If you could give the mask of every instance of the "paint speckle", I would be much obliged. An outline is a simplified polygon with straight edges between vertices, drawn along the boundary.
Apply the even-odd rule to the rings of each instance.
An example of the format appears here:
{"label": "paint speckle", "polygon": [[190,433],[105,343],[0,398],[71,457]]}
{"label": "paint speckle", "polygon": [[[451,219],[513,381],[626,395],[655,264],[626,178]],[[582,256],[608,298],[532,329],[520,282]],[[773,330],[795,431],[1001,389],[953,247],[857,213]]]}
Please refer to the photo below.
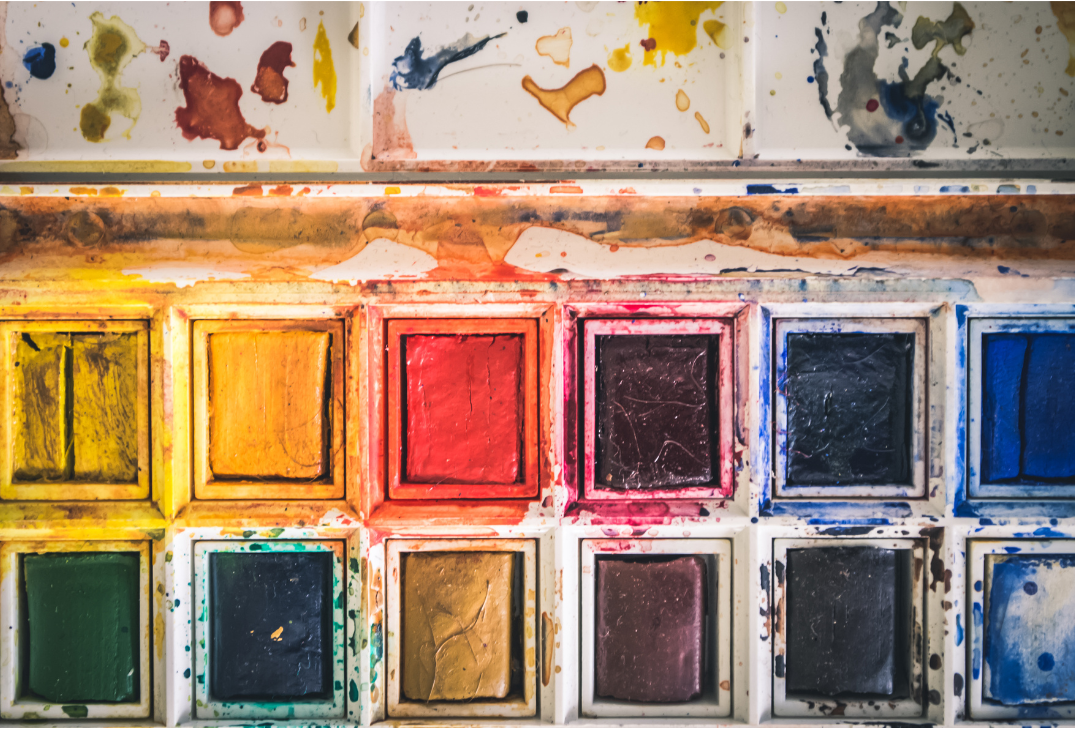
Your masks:
{"label": "paint speckle", "polygon": [[517,21],[520,23],[524,23],[528,22],[528,11],[524,10],[519,10],[516,14]]}
{"label": "paint speckle", "polygon": [[580,72],[561,88],[548,90],[538,86],[528,74],[522,81],[523,88],[538,100],[541,105],[569,127],[575,126],[570,119],[570,113],[578,103],[594,95],[602,95],[606,90],[605,76],[600,67],[595,64]]}
{"label": "paint speckle", "polygon": [[1048,652],[1044,652],[1038,657],[1037,664],[1040,670],[1045,671],[1052,671],[1055,665],[1055,660],[1053,655]]}
{"label": "paint speckle", "polygon": [[611,70],[618,72],[622,72],[628,69],[632,63],[632,58],[630,54],[630,42],[622,48],[617,48],[612,51],[608,57],[608,65]]}
{"label": "paint speckle", "polygon": [[264,102],[279,104],[287,102],[289,81],[284,75],[285,68],[296,66],[291,57],[292,49],[292,44],[287,42],[279,41],[274,43],[266,50],[262,54],[258,63],[255,81],[251,87],[251,91],[259,95]]}
{"label": "paint speckle", "polygon": [[709,125],[700,112],[695,112],[694,116],[697,121],[705,134],[710,134],[710,127]]}
{"label": "paint speckle", "polygon": [[664,139],[659,136],[654,136],[648,140],[647,144],[645,145],[647,149],[651,149],[660,151],[665,149],[666,144]]}
{"label": "paint speckle", "polygon": [[183,55],[179,62],[180,86],[184,94],[186,105],[176,109],[176,122],[186,139],[213,139],[220,142],[220,149],[235,150],[247,138],[263,139],[266,133],[265,129],[258,129],[247,123],[239,108],[239,100],[242,95],[242,89],[236,80],[215,75],[203,64],[192,56]]}
{"label": "paint speckle", "polygon": [[688,110],[690,106],[690,100],[687,94],[681,89],[677,90],[675,100],[676,106],[679,111],[684,112]]}
{"label": "paint speckle", "polygon": [[479,39],[468,33],[459,40],[440,48],[428,55],[424,55],[421,38],[416,36],[408,43],[403,54],[394,59],[390,82],[396,90],[432,88],[437,82],[441,71],[448,65],[472,56],[482,50],[491,41],[501,37],[504,33]]}
{"label": "paint speckle", "polygon": [[664,65],[667,52],[680,57],[691,52],[697,45],[697,27],[701,14],[707,10],[716,11],[723,2],[689,2],[669,1],[662,2],[638,3],[635,9],[635,16],[640,26],[648,26],[648,39],[653,41],[654,45],[647,49],[643,61],[644,65],[657,65],[657,54],[660,53],[660,65]]}
{"label": "paint speckle", "polygon": [[168,58],[170,52],[170,45],[167,41],[162,39],[158,46],[147,46],[146,50],[157,55],[162,63]]}
{"label": "paint speckle", "polygon": [[879,103],[877,99],[871,98],[866,104],[866,110],[871,113],[876,111],[879,107]]}
{"label": "paint speckle", "polygon": [[787,11],[787,5],[783,2],[776,2],[775,7],[776,11],[780,14],[785,14]]}
{"label": "paint speckle", "polygon": [[[89,56],[91,65],[101,81],[97,99],[83,106],[80,115],[80,129],[85,140],[93,142],[102,142],[112,122],[111,114],[117,113],[131,120],[132,128],[141,113],[141,102],[137,89],[122,87],[119,82],[123,71],[133,58],[144,51],[146,47],[132,28],[115,15],[108,20],[98,11],[89,16],[93,26],[93,34],[85,46]],[[123,135],[130,138],[130,127]]]}
{"label": "paint speckle", "polygon": [[322,21],[319,25],[313,46],[314,53],[313,68],[313,81],[314,87],[321,86],[321,93],[326,103],[326,112],[330,112],[334,109],[337,86],[337,78],[328,37]]}
{"label": "paint speckle", "polygon": [[278,642],[282,642],[282,637],[283,629],[282,625],[272,632],[270,636],[271,640]]}
{"label": "paint speckle", "polygon": [[1038,591],[1038,587],[1036,583],[1031,581],[1027,581],[1029,582],[1024,583],[1023,588],[1024,592],[1028,595],[1035,595]]}
{"label": "paint speckle", "polygon": [[21,61],[32,77],[42,79],[49,79],[56,70],[55,47],[50,43],[46,42],[27,50]]}
{"label": "paint speckle", "polygon": [[569,67],[570,59],[570,51],[573,43],[571,30],[568,26],[558,30],[555,35],[541,36],[535,44],[535,50],[539,55],[551,58],[555,64]]}
{"label": "paint speckle", "polygon": [[59,44],[61,48],[67,48],[69,45],[69,39],[65,37],[61,37]]}
{"label": "paint speckle", "polygon": [[214,33],[219,36],[227,36],[245,20],[241,2],[225,2],[211,1],[210,5],[209,24]]}

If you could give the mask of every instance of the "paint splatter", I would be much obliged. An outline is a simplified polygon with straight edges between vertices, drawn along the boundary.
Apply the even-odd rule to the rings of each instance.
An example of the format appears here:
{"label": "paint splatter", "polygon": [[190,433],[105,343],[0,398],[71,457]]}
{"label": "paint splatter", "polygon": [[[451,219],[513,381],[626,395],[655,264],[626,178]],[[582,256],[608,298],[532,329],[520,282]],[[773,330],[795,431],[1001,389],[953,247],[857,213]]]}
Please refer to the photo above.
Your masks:
{"label": "paint splatter", "polygon": [[710,127],[706,120],[705,120],[700,112],[695,112],[695,118],[699,123],[702,129],[705,134],[710,134]]}
{"label": "paint splatter", "polygon": [[203,64],[192,56],[184,55],[179,59],[180,87],[184,94],[186,106],[176,109],[176,122],[186,139],[213,139],[220,142],[220,149],[234,150],[248,137],[263,139],[267,132],[263,129],[257,129],[246,122],[239,108],[239,100],[242,95],[242,88],[236,80],[215,75]]}
{"label": "paint splatter", "polygon": [[732,43],[731,35],[726,24],[717,20],[706,20],[703,24],[703,30],[720,49],[725,50],[729,50]]}
{"label": "paint splatter", "polygon": [[134,30],[116,15],[107,20],[99,11],[89,16],[93,26],[93,34],[85,46],[89,56],[91,65],[102,81],[96,101],[83,105],[80,116],[80,128],[84,139],[93,142],[102,142],[111,124],[111,114],[117,113],[131,120],[131,125],[123,135],[129,139],[130,132],[141,113],[141,102],[137,89],[122,87],[119,82],[123,71],[133,58],[144,51],[146,47]]}
{"label": "paint splatter", "polygon": [[359,22],[356,22],[353,28],[350,32],[347,37],[348,42],[356,49],[360,49],[359,34]]}
{"label": "paint splatter", "polygon": [[406,115],[405,110],[406,94],[398,94],[390,85],[386,85],[385,90],[374,100],[372,157],[380,160],[397,159],[415,159],[417,155],[413,147],[413,143],[406,125]]}
{"label": "paint splatter", "polygon": [[679,111],[684,112],[688,110],[690,106],[690,100],[687,94],[681,89],[677,90],[675,100],[676,106]]}
{"label": "paint splatter", "polygon": [[220,36],[227,36],[245,20],[241,2],[224,2],[212,1],[210,5],[209,23],[214,33]]}
{"label": "paint splatter", "polygon": [[654,136],[648,140],[647,144],[645,145],[647,149],[651,149],[660,151],[665,149],[666,144],[664,139],[659,136]]}
{"label": "paint splatter", "polygon": [[162,39],[160,42],[159,46],[147,46],[146,50],[159,56],[161,62],[164,62],[170,54],[170,45],[167,41]]}
{"label": "paint splatter", "polygon": [[556,64],[569,67],[572,42],[572,36],[570,27],[565,27],[558,30],[555,35],[541,36],[535,44],[535,49],[539,55],[551,58]]}
{"label": "paint splatter", "polygon": [[49,79],[56,70],[55,47],[50,43],[46,42],[27,50],[22,59],[23,64],[33,77],[41,79]]}
{"label": "paint splatter", "polygon": [[16,125],[7,100],[4,95],[4,88],[0,84],[0,159],[8,160],[17,158],[21,145],[13,139],[16,132]]}
{"label": "paint splatter", "polygon": [[697,28],[700,15],[707,10],[715,11],[724,3],[720,2],[690,2],[670,1],[642,3],[636,5],[635,16],[641,26],[648,26],[648,34],[647,38],[655,42],[652,48],[647,47],[643,63],[647,65],[657,66],[657,54],[660,53],[660,65],[664,65],[666,54],[670,52],[680,57],[691,52],[697,46]]}
{"label": "paint splatter", "polygon": [[528,11],[524,10],[521,10],[516,13],[517,22],[524,23],[528,22]]}
{"label": "paint splatter", "polygon": [[775,2],[775,9],[779,14],[783,14],[787,12],[787,7],[786,3],[782,2]]}
{"label": "paint splatter", "polygon": [[577,104],[593,95],[602,95],[606,88],[604,72],[595,64],[575,75],[565,86],[558,89],[546,90],[538,86],[528,74],[522,81],[523,88],[537,99],[540,104],[569,127],[575,126],[570,120],[569,115]]}
{"label": "paint splatter", "polygon": [[1075,2],[1059,2],[1054,0],[1050,3],[1052,11],[1058,22],[1058,27],[1069,43],[1069,60],[1065,71],[1067,75],[1075,77]]}
{"label": "paint splatter", "polygon": [[61,37],[59,44],[62,48],[67,48],[69,45],[69,39],[65,37]]}
{"label": "paint splatter", "polygon": [[467,58],[482,50],[490,41],[502,37],[504,33],[476,40],[468,33],[459,40],[443,47],[427,56],[423,55],[422,40],[418,35],[410,40],[403,54],[394,59],[390,82],[396,90],[432,88],[437,83],[440,73],[447,65]]}
{"label": "paint splatter", "polygon": [[[828,116],[849,127],[848,138],[861,152],[874,156],[908,156],[929,146],[937,133],[937,116],[940,100],[925,94],[928,85],[949,75],[949,68],[939,59],[941,50],[950,45],[958,56],[964,54],[963,38],[976,27],[960,3],[954,3],[950,16],[942,22],[919,17],[912,31],[912,43],[920,50],[933,41],[934,47],[930,57],[911,79],[908,73],[906,57],[898,70],[899,82],[879,79],[875,67],[879,53],[879,37],[883,26],[900,27],[903,15],[887,2],[880,2],[872,12],[860,20],[858,44],[846,54],[840,79],[842,88],[834,110],[828,100],[828,75],[823,63],[828,51],[821,28],[816,28],[818,58],[813,65],[821,102]],[[873,114],[879,105],[884,114]]]}
{"label": "paint splatter", "polygon": [[259,95],[264,102],[279,104],[287,102],[289,81],[284,75],[285,68],[296,66],[291,57],[292,49],[292,44],[287,42],[279,41],[274,43],[266,50],[262,54],[258,63],[257,73],[254,83],[251,87],[251,91]]}
{"label": "paint splatter", "polygon": [[321,95],[325,100],[325,112],[331,112],[336,106],[336,67],[332,62],[332,49],[328,41],[328,35],[325,31],[325,24],[320,22],[317,25],[317,36],[314,40],[314,89],[320,84],[321,88]]}
{"label": "paint splatter", "polygon": [[617,48],[612,51],[608,58],[608,65],[611,70],[618,72],[622,72],[628,69],[632,63],[632,58],[630,54],[630,44],[628,43],[622,48]]}

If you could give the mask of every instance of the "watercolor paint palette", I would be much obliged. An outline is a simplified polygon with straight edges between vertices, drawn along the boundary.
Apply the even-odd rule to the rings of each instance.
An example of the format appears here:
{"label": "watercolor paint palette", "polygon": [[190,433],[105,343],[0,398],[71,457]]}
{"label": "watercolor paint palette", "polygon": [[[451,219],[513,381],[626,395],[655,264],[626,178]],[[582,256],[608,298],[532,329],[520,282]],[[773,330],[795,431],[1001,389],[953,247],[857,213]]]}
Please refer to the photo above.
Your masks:
{"label": "watercolor paint palette", "polygon": [[0,172],[277,173],[529,170],[703,170],[707,167],[804,164],[820,169],[866,167],[878,158],[977,169],[998,158],[1045,171],[1072,157],[1070,63],[1075,23],[1064,3],[1035,4],[1016,10],[993,3],[672,2],[637,3],[375,2],[345,3],[79,3],[71,12],[55,13],[45,4],[11,3],[3,19],[2,98],[0,120]]}

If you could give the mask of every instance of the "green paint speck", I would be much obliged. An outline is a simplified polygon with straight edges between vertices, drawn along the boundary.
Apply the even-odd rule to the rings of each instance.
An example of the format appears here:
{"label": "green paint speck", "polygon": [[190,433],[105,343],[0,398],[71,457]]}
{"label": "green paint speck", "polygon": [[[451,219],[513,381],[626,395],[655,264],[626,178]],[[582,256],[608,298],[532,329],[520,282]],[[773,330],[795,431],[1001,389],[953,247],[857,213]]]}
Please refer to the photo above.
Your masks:
{"label": "green paint speck", "polygon": [[351,679],[349,683],[349,697],[350,701],[355,702],[359,701],[359,692],[358,687],[354,679]]}
{"label": "green paint speck", "polygon": [[173,557],[173,552],[169,550],[170,551],[166,551],[165,556],[165,561],[166,563],[170,563],[172,561]]}
{"label": "green paint speck", "polygon": [[60,708],[66,715],[72,718],[84,718],[88,716],[88,708],[84,705],[65,705]]}
{"label": "green paint speck", "polygon": [[242,533],[242,537],[245,538],[249,538],[255,534],[256,532],[252,530],[244,530]]}

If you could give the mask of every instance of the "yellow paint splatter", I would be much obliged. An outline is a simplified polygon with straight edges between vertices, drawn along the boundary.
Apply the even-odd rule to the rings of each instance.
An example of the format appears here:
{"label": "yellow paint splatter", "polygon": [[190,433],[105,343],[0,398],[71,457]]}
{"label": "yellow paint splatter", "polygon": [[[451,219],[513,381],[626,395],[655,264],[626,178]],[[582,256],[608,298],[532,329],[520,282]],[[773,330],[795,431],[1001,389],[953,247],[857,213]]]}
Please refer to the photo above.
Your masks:
{"label": "yellow paint splatter", "polygon": [[282,636],[283,628],[282,626],[277,629],[271,633],[271,639],[278,642],[282,641]]}
{"label": "yellow paint splatter", "polygon": [[224,162],[223,167],[224,171],[230,173],[252,173],[258,171],[258,162],[253,160],[249,161],[228,161]]}
{"label": "yellow paint splatter", "polygon": [[569,67],[570,59],[570,52],[573,41],[570,27],[565,27],[558,30],[555,35],[545,36],[540,37],[536,42],[535,49],[538,54],[550,58],[558,65]]}
{"label": "yellow paint splatter", "polygon": [[608,58],[608,65],[611,70],[618,72],[622,72],[628,69],[632,63],[632,58],[630,54],[630,42],[622,48],[617,48],[612,51]]}
{"label": "yellow paint splatter", "polygon": [[682,89],[677,91],[675,99],[676,106],[679,111],[684,112],[688,110],[690,106],[690,100],[687,94]]}
{"label": "yellow paint splatter", "polygon": [[700,112],[695,112],[695,118],[699,123],[702,129],[705,134],[710,134],[710,127]]}
{"label": "yellow paint splatter", "polygon": [[1051,4],[1051,8],[1058,21],[1058,27],[1068,41],[1069,47],[1069,61],[1065,71],[1067,75],[1075,77],[1075,3],[1069,2],[1058,2],[1054,0]]}
{"label": "yellow paint splatter", "polygon": [[775,77],[777,80],[781,80],[782,78],[782,73],[780,72],[776,72],[775,75]]}
{"label": "yellow paint splatter", "polygon": [[[145,51],[146,47],[132,28],[115,15],[107,21],[100,12],[95,12],[89,17],[93,24],[93,36],[84,46],[89,55],[91,65],[102,81],[96,101],[83,105],[80,115],[80,128],[85,139],[92,142],[102,142],[111,124],[111,113],[118,113],[131,120],[131,128],[136,123],[141,112],[140,97],[136,88],[122,87],[119,83],[122,72],[134,57]],[[130,127],[122,135],[130,139]]]}
{"label": "yellow paint splatter", "polygon": [[697,28],[700,15],[707,10],[716,11],[723,2],[692,2],[670,1],[641,3],[636,5],[635,14],[640,26],[648,26],[648,38],[655,42],[654,50],[645,50],[643,64],[657,66],[657,54],[660,53],[660,65],[664,65],[665,55],[670,52],[680,57],[691,52],[697,46]]}
{"label": "yellow paint splatter", "polygon": [[775,3],[775,8],[779,14],[783,14],[787,12],[787,6],[783,1]]}
{"label": "yellow paint splatter", "polygon": [[730,32],[726,24],[716,20],[706,20],[703,24],[703,29],[716,45],[723,50],[729,50],[732,44]]}
{"label": "yellow paint splatter", "polygon": [[62,48],[67,48],[69,45],[69,39],[65,37],[61,37],[59,44]]}
{"label": "yellow paint splatter", "polygon": [[646,148],[649,149],[658,150],[659,151],[665,149],[666,144],[664,139],[659,136],[654,136],[647,141]]}
{"label": "yellow paint splatter", "polygon": [[215,160],[204,160],[202,164],[205,169],[213,169],[215,166]]}
{"label": "yellow paint splatter", "polygon": [[769,93],[770,93],[771,96],[775,96],[776,92],[775,89],[771,89]]}
{"label": "yellow paint splatter", "polygon": [[392,195],[397,195],[401,193],[401,189],[397,186],[390,186],[385,188],[385,196]]}
{"label": "yellow paint splatter", "polygon": [[335,105],[337,78],[333,62],[331,48],[323,23],[320,22],[313,46],[314,51],[313,74],[313,81],[315,88],[320,84],[322,97],[326,99],[326,111],[331,112]]}
{"label": "yellow paint splatter", "polygon": [[603,95],[606,89],[604,73],[598,65],[594,64],[577,74],[569,82],[559,89],[544,89],[538,86],[528,74],[522,81],[523,88],[537,99],[541,105],[569,127],[575,126],[570,119],[570,113],[577,104],[593,95]]}

